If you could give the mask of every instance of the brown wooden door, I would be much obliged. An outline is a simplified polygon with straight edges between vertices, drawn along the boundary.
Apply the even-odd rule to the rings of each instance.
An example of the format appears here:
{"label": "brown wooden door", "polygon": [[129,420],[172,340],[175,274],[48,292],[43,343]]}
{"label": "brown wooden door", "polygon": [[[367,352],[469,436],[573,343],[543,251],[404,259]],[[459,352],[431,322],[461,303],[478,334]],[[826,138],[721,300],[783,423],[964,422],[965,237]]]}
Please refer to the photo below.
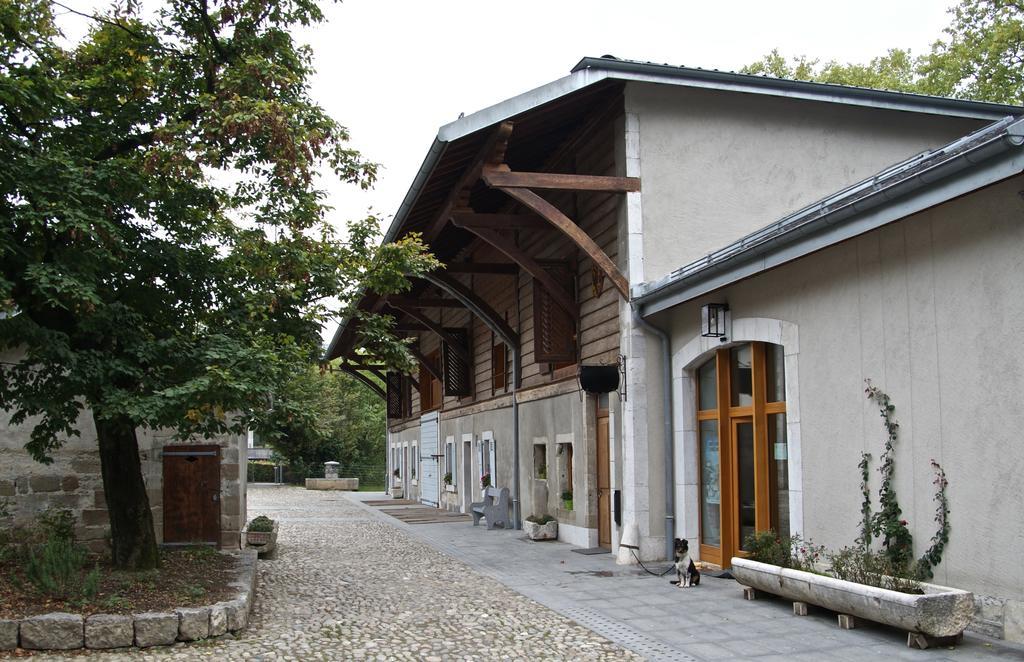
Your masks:
{"label": "brown wooden door", "polygon": [[608,409],[601,409],[601,399],[599,398],[596,421],[597,450],[596,454],[597,468],[598,512],[598,538],[599,546],[606,548],[611,548],[611,490],[609,452],[609,422]]}
{"label": "brown wooden door", "polygon": [[215,445],[166,446],[163,452],[163,520],[164,542],[170,544],[220,544],[220,448]]}

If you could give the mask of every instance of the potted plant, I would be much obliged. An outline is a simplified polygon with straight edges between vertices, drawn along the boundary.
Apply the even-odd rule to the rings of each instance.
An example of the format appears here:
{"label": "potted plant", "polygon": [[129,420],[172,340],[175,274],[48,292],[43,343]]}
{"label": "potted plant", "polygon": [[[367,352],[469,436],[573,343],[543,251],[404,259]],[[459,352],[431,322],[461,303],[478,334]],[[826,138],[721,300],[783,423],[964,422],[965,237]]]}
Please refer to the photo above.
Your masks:
{"label": "potted plant", "polygon": [[523,524],[523,528],[527,536],[531,540],[557,540],[557,528],[558,524],[557,520],[549,515],[532,515],[524,520]]}
{"label": "potted plant", "polygon": [[561,497],[563,504],[564,509],[568,511],[573,511],[573,490],[566,490],[562,492]]}
{"label": "potted plant", "polygon": [[453,484],[452,472],[446,472],[443,477],[443,482],[445,486],[446,491],[451,492],[455,491]]}
{"label": "potted plant", "polygon": [[491,478],[490,473],[484,473],[481,477],[480,481],[481,483],[481,489],[485,489],[491,485]]}
{"label": "potted plant", "polygon": [[537,470],[537,478],[543,480],[547,480],[547,468],[546,464],[544,465],[540,465]]}
{"label": "potted plant", "polygon": [[278,522],[264,515],[260,515],[249,522],[244,533],[246,547],[257,549],[259,556],[262,557],[273,553],[275,549],[278,531]]}

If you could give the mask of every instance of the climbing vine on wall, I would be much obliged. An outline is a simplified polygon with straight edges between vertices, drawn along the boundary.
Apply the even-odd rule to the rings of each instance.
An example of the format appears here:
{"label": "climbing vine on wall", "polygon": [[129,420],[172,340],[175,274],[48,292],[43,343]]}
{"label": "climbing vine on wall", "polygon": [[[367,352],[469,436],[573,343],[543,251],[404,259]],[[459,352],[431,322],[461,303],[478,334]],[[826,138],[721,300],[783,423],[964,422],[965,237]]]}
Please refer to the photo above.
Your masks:
{"label": "climbing vine on wall", "polygon": [[869,480],[869,465],[871,457],[870,453],[862,452],[861,456],[861,460],[858,466],[861,472],[861,484],[862,500],[861,511],[862,515],[861,526],[861,533],[856,542],[866,551],[870,548],[872,537],[872,515],[871,498]]}
{"label": "climbing vine on wall", "polygon": [[903,518],[893,483],[895,446],[898,439],[899,424],[895,418],[895,407],[886,393],[866,380],[865,392],[868,398],[878,405],[887,435],[879,469],[881,484],[879,491],[879,512],[872,514],[869,484],[869,472],[870,454],[863,452],[858,466],[861,472],[862,507],[861,534],[857,541],[865,550],[869,548],[873,537],[881,538],[883,552],[894,568],[911,571],[921,579],[927,579],[933,576],[932,569],[941,562],[942,553],[949,538],[949,506],[946,493],[947,481],[943,468],[934,460],[930,460],[936,475],[935,481],[936,521],[938,528],[931,540],[931,544],[922,557],[911,566],[913,558],[913,539],[909,529],[907,520]]}

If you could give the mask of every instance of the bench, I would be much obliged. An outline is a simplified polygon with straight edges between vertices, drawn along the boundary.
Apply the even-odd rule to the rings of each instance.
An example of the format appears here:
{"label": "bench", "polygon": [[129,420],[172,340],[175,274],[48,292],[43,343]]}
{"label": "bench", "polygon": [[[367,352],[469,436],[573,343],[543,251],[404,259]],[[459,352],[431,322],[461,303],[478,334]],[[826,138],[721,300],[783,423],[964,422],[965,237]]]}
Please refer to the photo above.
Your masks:
{"label": "bench", "polygon": [[484,491],[483,501],[471,503],[471,514],[473,518],[473,525],[477,526],[481,517],[486,518],[488,531],[498,526],[509,529],[509,488],[486,487]]}

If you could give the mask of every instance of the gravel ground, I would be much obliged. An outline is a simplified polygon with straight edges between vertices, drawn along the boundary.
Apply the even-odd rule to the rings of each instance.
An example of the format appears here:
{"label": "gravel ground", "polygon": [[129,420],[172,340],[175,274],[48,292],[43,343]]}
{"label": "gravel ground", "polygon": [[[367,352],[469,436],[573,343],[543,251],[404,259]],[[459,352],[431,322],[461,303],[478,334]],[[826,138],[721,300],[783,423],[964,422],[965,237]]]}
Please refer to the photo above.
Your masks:
{"label": "gravel ground", "polygon": [[307,491],[300,488],[249,486],[249,515],[266,514],[281,521],[277,559],[259,562],[257,598],[248,629],[236,637],[141,651],[83,652],[70,656],[38,655],[32,659],[172,660],[210,658],[220,660],[474,660],[543,659],[604,660],[641,659],[606,639],[414,539],[336,493]]}

